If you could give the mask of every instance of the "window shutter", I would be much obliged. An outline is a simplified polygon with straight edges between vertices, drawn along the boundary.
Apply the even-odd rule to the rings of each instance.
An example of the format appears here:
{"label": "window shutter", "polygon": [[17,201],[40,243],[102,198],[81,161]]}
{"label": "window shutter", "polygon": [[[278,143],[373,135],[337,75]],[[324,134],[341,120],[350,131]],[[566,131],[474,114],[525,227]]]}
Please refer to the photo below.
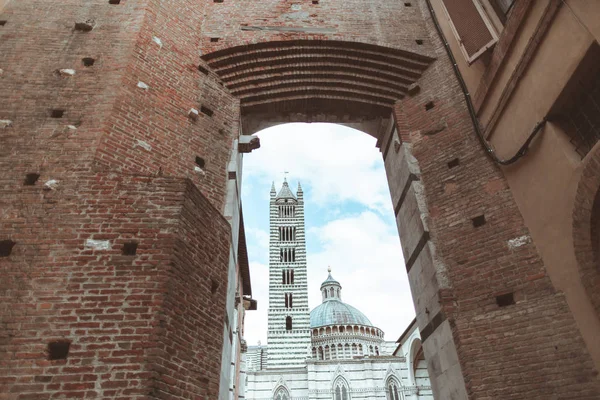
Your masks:
{"label": "window shutter", "polygon": [[443,4],[450,22],[451,27],[460,45],[462,52],[469,64],[473,63],[476,59],[497,42],[498,37],[490,21],[478,0],[443,0]]}

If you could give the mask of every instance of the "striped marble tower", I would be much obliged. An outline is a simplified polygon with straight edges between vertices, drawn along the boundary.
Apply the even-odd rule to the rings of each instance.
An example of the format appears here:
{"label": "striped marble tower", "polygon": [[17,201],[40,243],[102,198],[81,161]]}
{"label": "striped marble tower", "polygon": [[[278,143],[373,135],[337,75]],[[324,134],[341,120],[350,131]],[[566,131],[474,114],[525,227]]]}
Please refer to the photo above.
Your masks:
{"label": "striped marble tower", "polygon": [[290,189],[286,180],[277,195],[273,184],[270,195],[269,300],[268,331],[268,369],[304,366],[310,344],[310,323],[308,303],[304,209],[303,191],[299,183],[296,196]]}

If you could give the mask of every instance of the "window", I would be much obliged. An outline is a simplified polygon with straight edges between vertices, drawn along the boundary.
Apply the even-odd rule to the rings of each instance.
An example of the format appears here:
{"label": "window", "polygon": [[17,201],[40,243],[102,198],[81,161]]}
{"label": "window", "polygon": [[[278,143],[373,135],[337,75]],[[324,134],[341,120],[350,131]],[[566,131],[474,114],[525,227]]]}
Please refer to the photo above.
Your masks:
{"label": "window", "polygon": [[595,41],[588,50],[556,101],[552,108],[550,120],[564,130],[577,153],[582,159],[600,139],[600,46]]}
{"label": "window", "polygon": [[279,206],[279,217],[284,218],[293,218],[295,215],[295,206],[286,205],[284,206]]}
{"label": "window", "polygon": [[401,400],[400,394],[398,394],[402,391],[399,389],[399,385],[397,381],[397,380],[392,377],[388,380],[387,386],[386,384],[388,395],[388,399],[391,400]]}
{"label": "window", "polygon": [[498,36],[494,29],[492,24],[478,0],[442,0],[449,23],[464,56],[469,64],[474,62],[498,41]]}
{"label": "window", "polygon": [[292,298],[292,293],[286,293],[285,296],[285,308],[291,308],[293,307]]}
{"label": "window", "polygon": [[286,263],[291,262],[295,262],[295,248],[284,248],[280,249],[280,262],[284,262]]}
{"label": "window", "polygon": [[496,13],[502,22],[505,23],[507,19],[508,15],[516,1],[517,0],[490,0],[491,3]]}
{"label": "window", "polygon": [[287,331],[291,331],[292,329],[292,320],[291,316],[287,316],[286,319],[286,329]]}
{"label": "window", "polygon": [[285,269],[283,270],[282,271],[282,284],[293,284],[294,282],[294,271],[289,269]]}
{"label": "window", "polygon": [[350,397],[349,392],[350,392],[348,384],[344,378],[340,376],[335,381],[333,387],[334,392],[334,396],[333,400],[350,400]]}
{"label": "window", "polygon": [[290,400],[289,393],[286,388],[280,387],[275,393],[273,400]]}
{"label": "window", "polygon": [[284,242],[295,241],[296,239],[296,227],[279,227],[279,240]]}

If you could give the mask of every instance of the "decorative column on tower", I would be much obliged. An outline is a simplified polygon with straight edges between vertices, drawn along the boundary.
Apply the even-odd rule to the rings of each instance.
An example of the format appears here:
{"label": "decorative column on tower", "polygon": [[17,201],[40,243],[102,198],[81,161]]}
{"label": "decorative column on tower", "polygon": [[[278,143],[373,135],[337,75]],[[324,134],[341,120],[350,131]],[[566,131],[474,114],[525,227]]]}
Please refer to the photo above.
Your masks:
{"label": "decorative column on tower", "polygon": [[296,196],[292,193],[286,179],[277,195],[273,184],[270,194],[269,300],[268,327],[268,369],[305,366],[306,350],[310,344],[310,322],[308,302],[304,209],[303,191],[299,183]]}

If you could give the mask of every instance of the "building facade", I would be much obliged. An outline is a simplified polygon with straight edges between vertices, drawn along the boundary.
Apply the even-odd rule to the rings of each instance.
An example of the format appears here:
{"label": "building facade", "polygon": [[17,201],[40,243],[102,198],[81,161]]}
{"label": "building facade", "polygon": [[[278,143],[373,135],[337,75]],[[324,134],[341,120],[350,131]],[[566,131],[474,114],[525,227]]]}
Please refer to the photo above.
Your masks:
{"label": "building facade", "polygon": [[[270,204],[270,257],[268,345],[250,346],[245,356],[246,376],[244,398],[250,400],[319,400],[382,399],[390,400],[419,399],[433,399],[424,359],[420,359],[419,370],[412,370],[405,353],[397,349],[415,352],[410,346],[420,345],[418,330],[415,324],[411,324],[410,339],[398,344],[384,341],[384,333],[356,308],[342,301],[342,285],[331,276],[331,268],[320,288],[323,303],[309,312],[306,266],[306,254],[303,193],[300,184],[295,196],[285,180],[278,194],[272,186]],[[299,249],[301,256],[295,259],[293,253]]]}

